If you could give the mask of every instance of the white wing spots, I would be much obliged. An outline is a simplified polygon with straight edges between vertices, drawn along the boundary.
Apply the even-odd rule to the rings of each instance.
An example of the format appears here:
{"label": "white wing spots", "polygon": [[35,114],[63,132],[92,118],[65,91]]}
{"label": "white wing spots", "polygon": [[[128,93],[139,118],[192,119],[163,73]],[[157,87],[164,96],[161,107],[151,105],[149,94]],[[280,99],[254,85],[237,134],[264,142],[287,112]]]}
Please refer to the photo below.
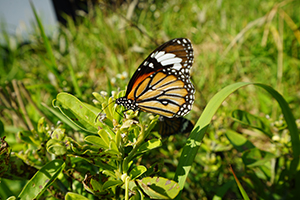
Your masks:
{"label": "white wing spots", "polygon": [[156,55],[155,53],[154,58],[158,59],[159,58],[165,54],[165,51],[159,51],[161,52],[156,52]]}
{"label": "white wing spots", "polygon": [[156,57],[156,56],[158,53],[158,51],[154,52],[156,53],[152,53],[150,57],[152,58]]}
{"label": "white wing spots", "polygon": [[158,58],[158,56],[161,52],[159,54],[158,53],[156,57],[155,57],[159,63],[160,62],[168,59],[174,58],[176,55],[171,53],[166,53],[168,54],[160,55]]}
{"label": "white wing spots", "polygon": [[165,60],[160,63],[164,66],[173,64],[177,63],[177,64],[181,62],[183,60],[180,58],[176,57],[174,58]]}
{"label": "white wing spots", "polygon": [[[194,54],[192,45],[189,39],[185,38],[178,38],[170,41],[155,50],[142,64],[137,70],[139,73],[145,69],[151,71],[155,69],[160,69],[148,76],[152,79],[155,77],[158,72],[163,73],[167,76],[171,76],[175,77],[171,79],[172,82],[175,78],[182,83],[178,85],[172,85],[172,83],[169,87],[166,83],[165,87],[166,91],[176,90],[180,91],[185,90],[185,93],[173,94],[169,92],[167,93],[164,91],[160,91],[161,93],[157,94],[157,88],[153,85],[150,84],[146,86],[145,90],[150,93],[154,92],[153,94],[157,95],[157,97],[165,97],[155,100],[152,97],[143,99],[144,102],[150,101],[154,103],[153,108],[149,109],[145,109],[145,111],[153,112],[156,104],[159,103],[161,104],[161,108],[165,108],[166,112],[159,112],[163,114],[165,113],[169,113],[172,115],[171,117],[180,117],[185,115],[191,111],[195,98],[195,90],[193,85],[190,80],[190,70],[192,66],[194,59]],[[117,103],[125,106],[126,109],[130,109],[137,110],[142,108],[143,106],[141,102],[136,102],[138,99],[132,100],[125,98],[124,99],[120,99]],[[177,112],[172,111],[171,107],[172,108],[177,106]],[[173,97],[168,99],[168,96]],[[185,123],[184,126],[189,125]],[[170,115],[165,114],[170,117]]]}
{"label": "white wing spots", "polygon": [[178,70],[179,71],[182,67],[183,66],[179,63],[175,63],[172,68]]}

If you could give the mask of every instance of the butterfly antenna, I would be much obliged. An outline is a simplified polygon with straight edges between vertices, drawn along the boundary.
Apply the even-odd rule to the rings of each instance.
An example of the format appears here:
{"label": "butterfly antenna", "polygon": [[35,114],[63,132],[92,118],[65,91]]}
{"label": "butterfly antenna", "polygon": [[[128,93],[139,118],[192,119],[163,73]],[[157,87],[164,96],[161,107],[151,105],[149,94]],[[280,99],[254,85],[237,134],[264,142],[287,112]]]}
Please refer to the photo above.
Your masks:
{"label": "butterfly antenna", "polygon": [[126,118],[125,114],[123,113],[129,110],[124,110],[126,111],[122,111],[123,115],[117,111],[116,111],[121,117]]}
{"label": "butterfly antenna", "polygon": [[111,103],[115,103],[115,100],[105,106],[98,114],[95,120],[95,124],[96,123],[98,119],[103,112]]}

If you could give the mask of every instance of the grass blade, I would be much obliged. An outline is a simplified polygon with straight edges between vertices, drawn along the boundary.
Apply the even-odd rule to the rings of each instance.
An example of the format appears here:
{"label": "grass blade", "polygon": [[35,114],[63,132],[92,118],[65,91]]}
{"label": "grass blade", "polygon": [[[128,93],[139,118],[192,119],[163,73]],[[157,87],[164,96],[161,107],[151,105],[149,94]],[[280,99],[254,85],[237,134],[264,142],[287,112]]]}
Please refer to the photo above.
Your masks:
{"label": "grass blade", "polygon": [[77,81],[75,73],[73,67],[72,68],[71,64],[69,64],[67,65],[70,73],[72,82],[76,93],[77,97],[80,98],[82,97],[82,93],[78,84],[78,81]]}
{"label": "grass blade", "polygon": [[[178,182],[182,191],[186,179],[190,170],[193,161],[201,144],[201,142],[205,134],[207,128],[212,118],[215,114],[217,110],[225,99],[233,92],[240,88],[248,85],[253,84],[262,88],[269,92],[278,102],[281,108],[291,134],[292,142],[292,146],[294,158],[292,164],[293,172],[295,172],[297,165],[298,167],[299,160],[300,144],[299,137],[297,133],[297,127],[295,123],[295,120],[289,107],[287,103],[281,95],[275,90],[269,86],[263,84],[238,82],[230,85],[224,88],[220,91],[210,100],[196,124],[189,137],[186,144],[183,149],[175,175],[174,180]],[[176,199],[180,199],[180,195],[178,195]]]}
{"label": "grass blade", "polygon": [[300,147],[300,143],[298,131],[297,126],[295,122],[295,119],[288,104],[282,96],[281,94],[280,94],[275,90],[271,87],[263,84],[256,83],[255,85],[259,86],[266,90],[267,91],[276,99],[280,106],[286,122],[291,136],[292,149],[293,153],[293,160],[290,167],[291,171],[291,176],[296,173],[297,168],[299,164]]}
{"label": "grass blade", "polygon": [[250,200],[250,199],[245,191],[243,187],[236,176],[231,166],[230,167],[230,168],[233,174],[239,189],[242,195],[244,200]]}
{"label": "grass blade", "polygon": [[36,21],[38,25],[38,27],[40,31],[41,36],[43,39],[47,53],[51,63],[50,65],[46,65],[49,69],[57,78],[58,79],[62,81],[58,71],[57,69],[57,65],[55,59],[52,49],[52,48],[48,39],[45,33],[44,28],[42,24],[40,19],[39,18],[35,8],[31,0],[30,3],[30,4],[34,14]]}
{"label": "grass blade", "polygon": [[179,162],[174,179],[176,182],[177,180],[182,191],[185,181],[189,172],[192,163],[196,155],[207,128],[212,118],[223,101],[232,93],[239,88],[248,85],[252,83],[236,83],[226,87],[220,91],[210,100],[199,119],[196,124],[189,137],[181,155]]}

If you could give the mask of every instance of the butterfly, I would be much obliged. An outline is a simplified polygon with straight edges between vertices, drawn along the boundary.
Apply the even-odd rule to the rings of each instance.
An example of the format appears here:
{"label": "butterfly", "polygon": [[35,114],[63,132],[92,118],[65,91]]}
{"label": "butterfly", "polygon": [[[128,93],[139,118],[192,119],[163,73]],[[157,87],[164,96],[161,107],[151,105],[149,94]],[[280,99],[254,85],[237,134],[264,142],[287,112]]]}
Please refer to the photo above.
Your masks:
{"label": "butterfly", "polygon": [[189,39],[185,38],[175,38],[163,44],[153,51],[142,63],[135,72],[128,84],[125,96],[116,99],[116,104],[124,106],[128,110],[139,110],[160,115],[169,118],[180,117],[185,115],[190,112],[194,101],[195,90],[193,85],[190,80],[190,70],[193,63],[194,57],[192,45]]}
{"label": "butterfly", "polygon": [[182,117],[167,118],[162,116],[160,116],[157,125],[156,125],[154,130],[156,130],[160,133],[162,137],[166,137],[175,134],[183,134],[191,132],[194,127],[193,123],[189,120]]}

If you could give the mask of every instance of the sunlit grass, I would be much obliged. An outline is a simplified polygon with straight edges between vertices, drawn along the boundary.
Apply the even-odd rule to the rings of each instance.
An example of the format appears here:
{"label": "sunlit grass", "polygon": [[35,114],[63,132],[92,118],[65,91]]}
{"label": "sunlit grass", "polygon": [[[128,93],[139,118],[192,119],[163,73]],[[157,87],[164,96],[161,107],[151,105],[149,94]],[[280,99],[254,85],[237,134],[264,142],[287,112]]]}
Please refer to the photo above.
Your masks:
{"label": "sunlit grass", "polygon": [[[49,70],[49,54],[46,50],[44,42],[39,32],[31,35],[29,43],[19,44],[19,40],[15,37],[3,34],[6,39],[6,44],[1,47],[0,52],[3,58],[0,63],[0,82],[2,89],[12,88],[10,82],[14,79],[22,81],[31,95],[36,105],[51,118],[51,114],[41,105],[41,101],[49,106],[58,93],[63,91],[71,93],[82,100],[88,102],[92,102],[94,92],[124,90],[132,74],[153,49],[164,42],[177,37],[186,37],[192,40],[195,53],[195,60],[191,74],[196,90],[196,100],[192,111],[187,117],[195,122],[198,118],[209,100],[219,91],[227,85],[238,82],[255,82],[269,85],[280,92],[288,102],[296,119],[300,119],[300,78],[300,44],[295,32],[279,12],[284,11],[298,27],[300,22],[299,7],[299,1],[268,1],[262,2],[258,0],[236,1],[190,1],[176,0],[153,4],[146,2],[139,3],[130,19],[125,20],[129,5],[124,4],[115,10],[105,6],[97,7],[77,25],[69,18],[67,27],[62,27],[49,38],[58,72],[56,76]],[[194,194],[193,198],[204,197],[212,198],[217,191],[213,189],[219,184],[227,183],[234,180],[224,162],[236,163],[236,174],[242,176],[244,172],[238,153],[229,151],[230,144],[224,135],[228,129],[240,129],[230,119],[232,110],[240,108],[258,116],[263,117],[272,122],[281,120],[281,110],[268,94],[261,89],[249,86],[233,94],[223,103],[205,137],[198,156],[191,172],[192,176],[186,190],[192,192],[194,188],[201,188]],[[168,178],[172,178],[174,174],[185,136],[172,136],[166,140],[167,144],[160,149],[161,156],[168,163],[162,170]],[[25,101],[30,116],[36,125],[40,116],[29,103]],[[1,121],[8,125],[15,125],[6,108]],[[249,132],[249,139],[253,141],[257,140],[257,136]],[[157,154],[149,154],[149,160],[156,159]],[[228,197],[238,193],[235,187]],[[222,173],[225,177],[216,176],[216,170]],[[278,37],[282,43],[282,50],[278,44]],[[259,147],[264,148],[264,143],[258,143]],[[125,72],[129,76],[119,76]],[[240,33],[244,33],[234,42]],[[273,11],[274,18],[269,17]],[[53,117],[54,124],[58,121]],[[5,108],[1,101],[1,108]],[[254,24],[248,29],[250,23]],[[268,144],[274,142],[267,140]]]}

